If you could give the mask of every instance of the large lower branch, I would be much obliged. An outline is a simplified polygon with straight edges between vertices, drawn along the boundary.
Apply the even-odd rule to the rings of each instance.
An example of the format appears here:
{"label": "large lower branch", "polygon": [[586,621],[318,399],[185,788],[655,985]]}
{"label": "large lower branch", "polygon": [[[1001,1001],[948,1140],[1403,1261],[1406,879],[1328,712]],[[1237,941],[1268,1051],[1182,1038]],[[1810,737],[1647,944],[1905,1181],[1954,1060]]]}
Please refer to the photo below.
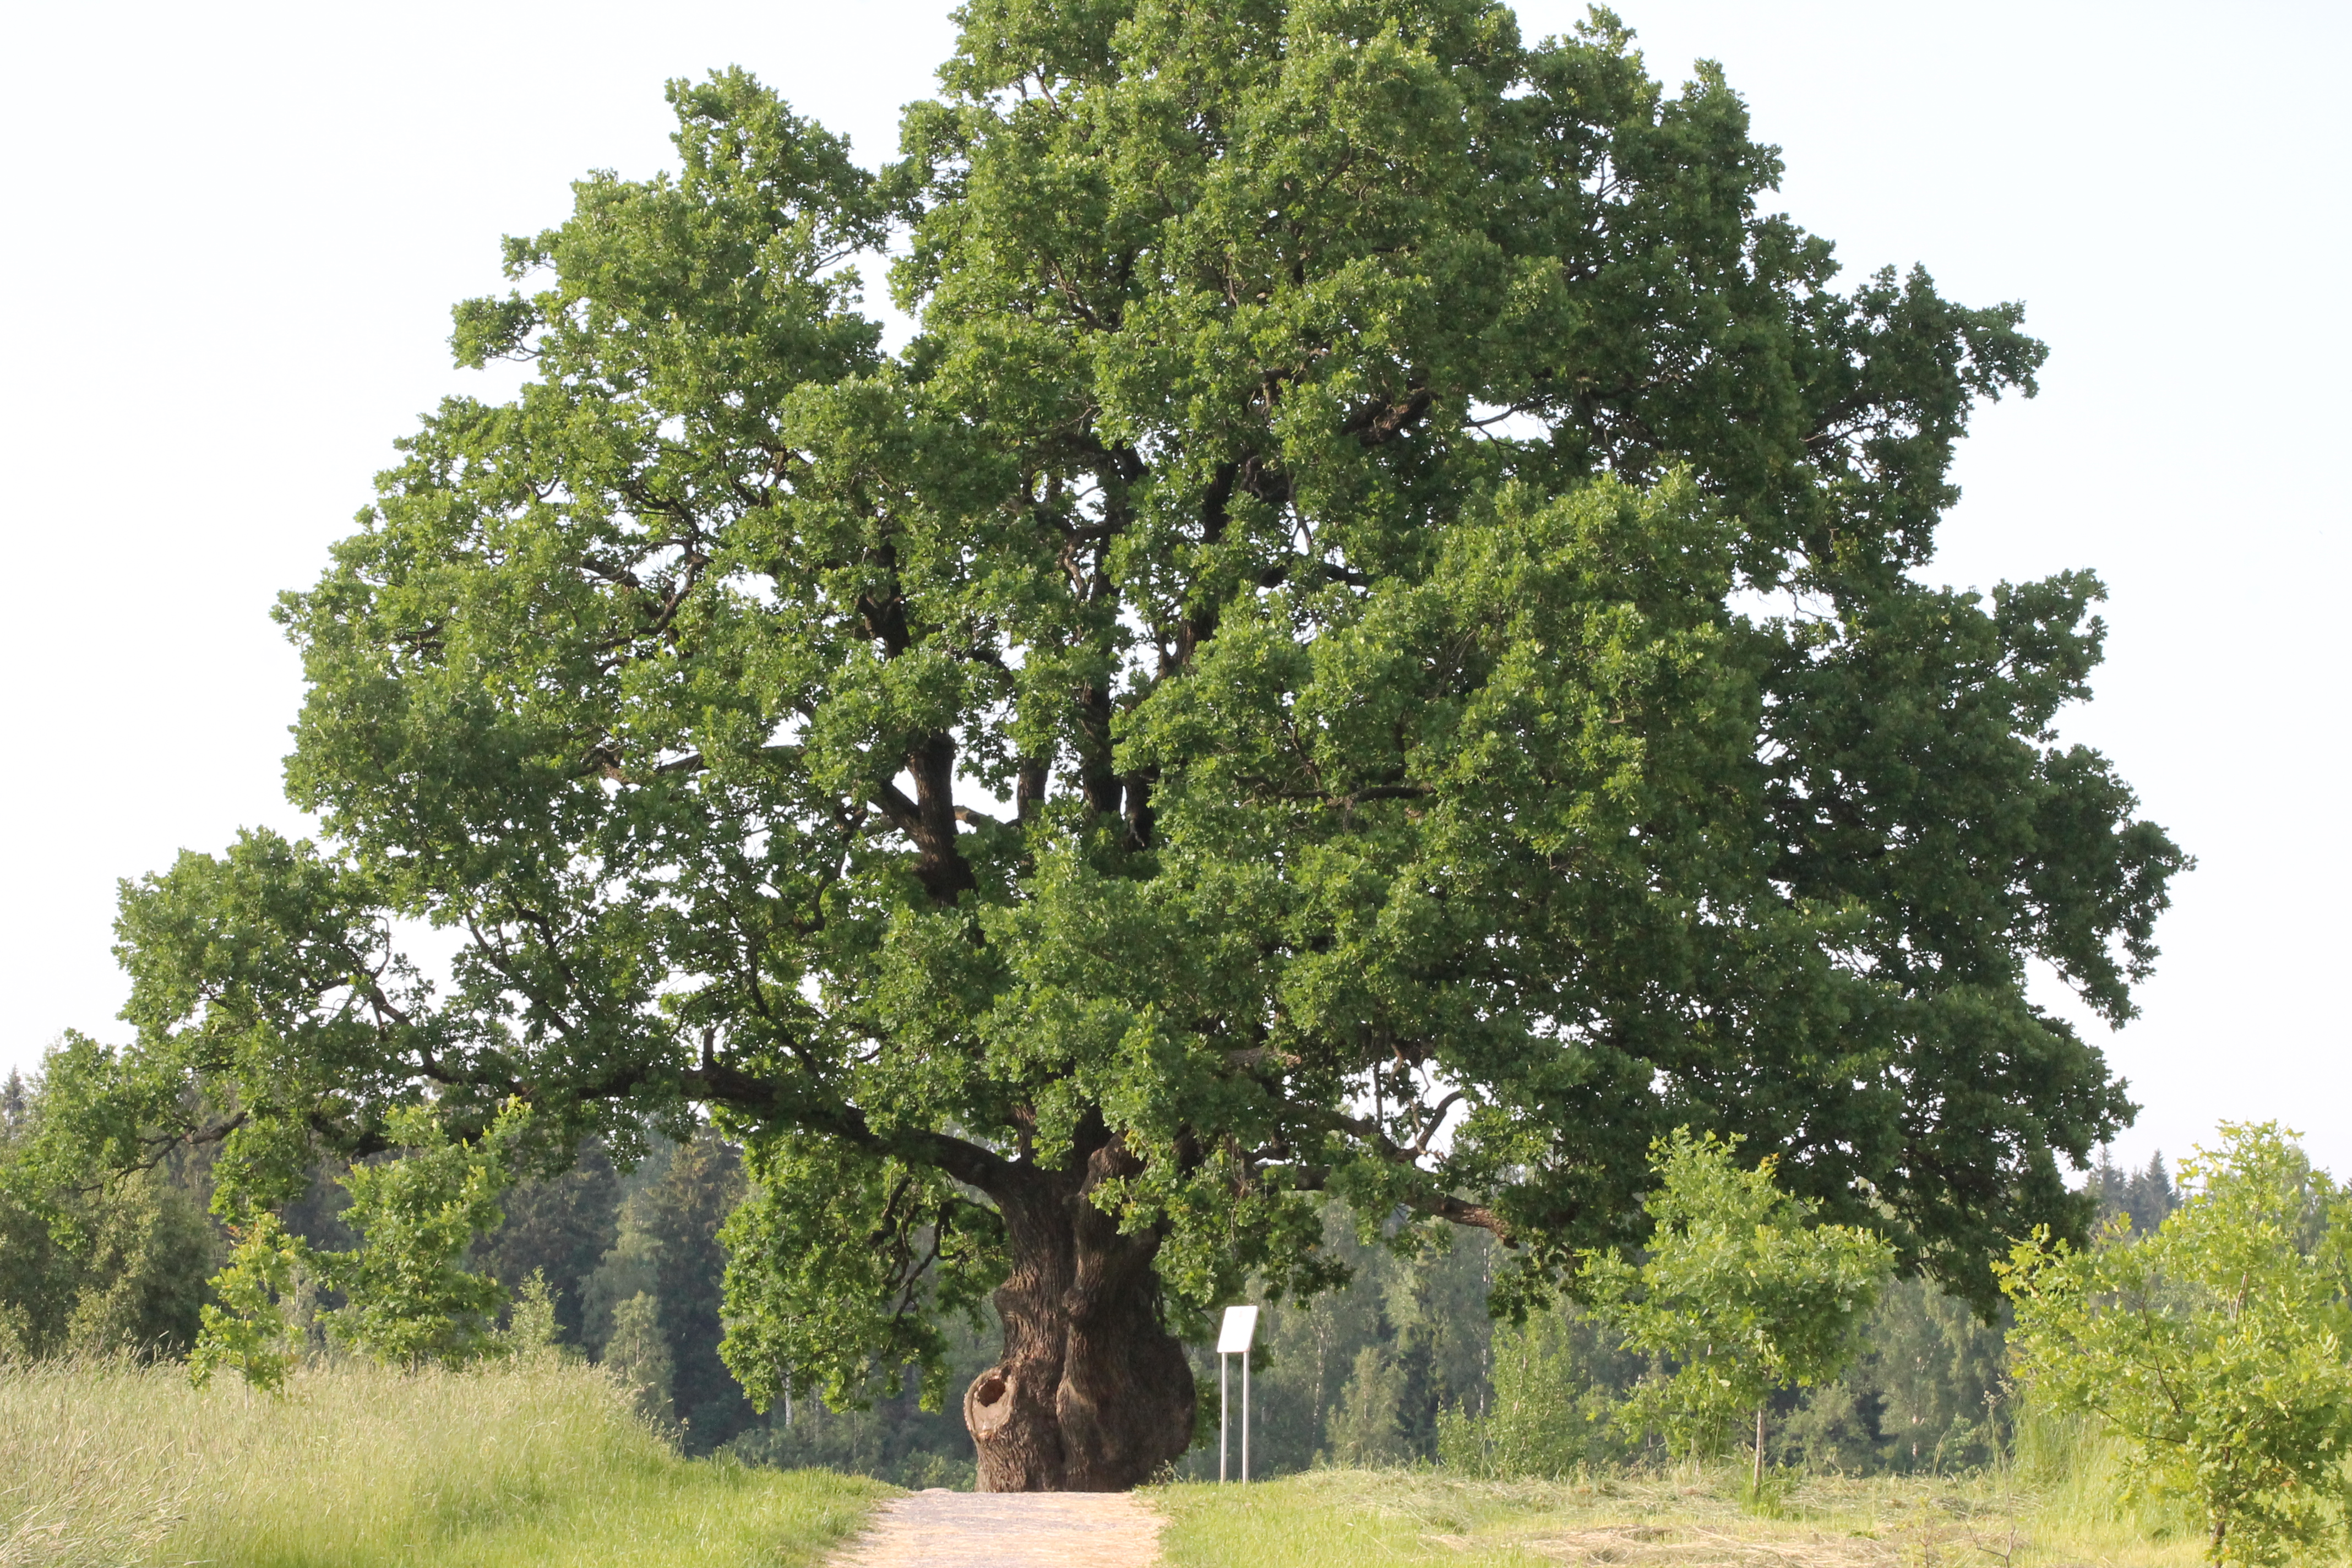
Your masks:
{"label": "large lower branch", "polygon": [[1406,1206],[1417,1212],[1467,1226],[1486,1230],[1507,1245],[1515,1245],[1515,1238],[1503,1218],[1489,1205],[1475,1204],[1445,1194],[1435,1194],[1421,1198],[1409,1197],[1405,1201]]}
{"label": "large lower branch", "polygon": [[[1413,1212],[1490,1232],[1507,1245],[1517,1245],[1507,1221],[1490,1205],[1474,1202],[1433,1188],[1406,1195],[1400,1201]],[[1330,1131],[1344,1131],[1360,1142],[1381,1161],[1427,1175],[1418,1165],[1427,1148],[1397,1143],[1368,1119],[1327,1110],[1307,1119]],[[1294,1184],[1303,1190],[1322,1190],[1329,1172],[1320,1167],[1303,1167]],[[1453,1101],[1452,1096],[1437,1109],[1423,1136],[1423,1144]]]}
{"label": "large lower branch", "polygon": [[764,1120],[840,1139],[860,1148],[944,1172],[955,1179],[994,1197],[1018,1180],[1023,1167],[979,1144],[948,1134],[918,1128],[895,1128],[884,1133],[873,1129],[860,1109],[836,1101],[818,1102],[796,1094],[782,1081],[759,1077],[714,1060],[683,1073],[679,1086],[689,1098],[745,1110]]}

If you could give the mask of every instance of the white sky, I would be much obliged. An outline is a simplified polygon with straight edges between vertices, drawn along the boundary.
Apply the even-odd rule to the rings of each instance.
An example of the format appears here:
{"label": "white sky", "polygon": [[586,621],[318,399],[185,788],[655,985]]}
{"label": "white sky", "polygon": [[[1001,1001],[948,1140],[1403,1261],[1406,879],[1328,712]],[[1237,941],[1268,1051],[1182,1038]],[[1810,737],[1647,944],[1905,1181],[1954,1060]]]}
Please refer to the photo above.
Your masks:
{"label": "white sky", "polygon": [[[218,849],[242,823],[302,829],[277,790],[298,670],[266,612],[277,591],[311,581],[415,414],[467,380],[446,358],[448,304],[497,287],[497,237],[559,220],[571,178],[593,166],[643,175],[668,156],[663,79],[740,62],[876,160],[894,149],[897,105],[925,93],[952,37],[940,4],[527,3],[169,5],[88,1],[16,10],[0,69],[0,128],[14,172],[0,281],[9,317],[0,410],[0,505],[18,671],[0,699],[18,760],[0,779],[0,1068],[30,1065],[66,1026],[118,1038],[122,983],[108,953],[115,879],[163,868],[182,847]],[[2146,1110],[2117,1154],[2177,1153],[2224,1119],[2284,1118],[2326,1164],[2352,1168],[2352,1075],[2338,971],[2352,846],[2342,811],[2346,707],[2338,645],[2347,546],[2347,124],[2340,79],[2352,8],[2317,4],[1626,0],[1654,70],[1679,82],[1695,57],[1718,58],[1789,163],[1783,205],[1858,269],[1919,259],[1963,302],[2021,298],[2053,354],[2040,397],[1985,413],[1960,461],[1966,490],[1932,576],[1978,586],[2087,564],[2110,584],[2111,659],[2071,734],[2105,749],[2201,866],[2180,884],[2142,1018],[2105,1043]],[[1519,11],[1529,36],[1562,30],[1581,8],[1530,0]]]}

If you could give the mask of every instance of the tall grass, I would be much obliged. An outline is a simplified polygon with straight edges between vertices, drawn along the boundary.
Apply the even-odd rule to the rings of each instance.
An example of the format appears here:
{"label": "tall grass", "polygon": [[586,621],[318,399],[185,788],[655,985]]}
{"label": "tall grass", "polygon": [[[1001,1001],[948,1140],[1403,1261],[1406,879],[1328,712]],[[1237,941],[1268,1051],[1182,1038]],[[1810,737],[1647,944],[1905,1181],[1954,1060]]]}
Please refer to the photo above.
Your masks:
{"label": "tall grass", "polygon": [[2126,1444],[2085,1415],[2054,1414],[2037,1408],[2029,1399],[2019,1412],[2011,1447],[2013,1472],[2031,1502],[2037,1528],[2051,1538],[2067,1541],[2086,1553],[2115,1556],[2161,1545],[2176,1547],[2184,1561],[2201,1560],[2204,1530],[2192,1500],[2131,1488]]}
{"label": "tall grass", "polygon": [[26,1369],[0,1363],[0,1568],[43,1564],[98,1567],[140,1562],[185,1515],[190,1483],[158,1447],[127,1440],[122,1422],[135,1418],[131,1413],[98,1397],[98,1381],[60,1362]]}
{"label": "tall grass", "polygon": [[624,1394],[597,1370],[542,1361],[464,1372],[403,1374],[355,1364],[305,1369],[276,1398],[223,1382],[199,1392],[180,1367],[50,1363],[0,1369],[0,1566],[205,1563],[236,1568],[489,1568],[813,1563],[857,1525],[886,1487],[822,1472],[781,1473],[678,1458],[629,1413]]}

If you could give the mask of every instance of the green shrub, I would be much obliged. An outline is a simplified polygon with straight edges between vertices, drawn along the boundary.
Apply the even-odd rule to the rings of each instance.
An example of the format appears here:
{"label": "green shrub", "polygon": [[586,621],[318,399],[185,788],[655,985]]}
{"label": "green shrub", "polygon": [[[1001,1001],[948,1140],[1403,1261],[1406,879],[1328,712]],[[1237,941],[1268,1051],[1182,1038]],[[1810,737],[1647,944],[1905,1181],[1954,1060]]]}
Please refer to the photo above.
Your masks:
{"label": "green shrub", "polygon": [[2274,1124],[2225,1126],[2222,1150],[2182,1163],[2191,1196],[2147,1239],[2130,1242],[2127,1224],[2112,1225],[2094,1249],[2077,1253],[2042,1236],[2016,1247],[2002,1276],[2018,1312],[2011,1346],[2019,1375],[2053,1412],[2088,1414],[2124,1442],[2130,1489],[2192,1498],[2203,1517],[2210,1560],[2268,1563],[2342,1535],[2347,1521],[2347,1453],[2352,1452],[2352,1302],[2347,1302],[2350,1199]]}
{"label": "green shrub", "polygon": [[1554,1479],[1626,1458],[1627,1435],[1616,1420],[1618,1399],[1595,1371],[1615,1359],[1595,1323],[1577,1313],[1557,1312],[1531,1315],[1522,1325],[1497,1325],[1493,1336],[1492,1396],[1482,1416],[1454,1409],[1440,1417],[1440,1460],[1449,1468],[1481,1477]]}
{"label": "green shrub", "polygon": [[181,1180],[182,1159],[101,1182],[90,1172],[60,1173],[26,1155],[41,1121],[38,1087],[12,1073],[0,1086],[0,1358],[129,1353],[144,1357],[183,1354],[196,1335],[208,1278],[218,1266],[223,1245],[191,1184]]}
{"label": "green shrub", "polygon": [[1682,1130],[1654,1146],[1651,1160],[1658,1180],[1646,1203],[1655,1230],[1640,1264],[1610,1253],[1587,1253],[1580,1280],[1599,1319],[1618,1331],[1626,1349],[1666,1359],[1672,1373],[1643,1383],[1627,1402],[1625,1420],[1660,1430],[1671,1447],[1696,1458],[1717,1451],[1743,1418],[1752,1415],[1757,1430],[1756,1472],[1760,1485],[1765,1405],[1773,1391],[1817,1384],[1837,1375],[1858,1348],[1857,1336],[1893,1270],[1894,1248],[1874,1233],[1854,1226],[1814,1224],[1814,1206],[1779,1187],[1771,1157],[1749,1170],[1734,1164],[1734,1143]]}

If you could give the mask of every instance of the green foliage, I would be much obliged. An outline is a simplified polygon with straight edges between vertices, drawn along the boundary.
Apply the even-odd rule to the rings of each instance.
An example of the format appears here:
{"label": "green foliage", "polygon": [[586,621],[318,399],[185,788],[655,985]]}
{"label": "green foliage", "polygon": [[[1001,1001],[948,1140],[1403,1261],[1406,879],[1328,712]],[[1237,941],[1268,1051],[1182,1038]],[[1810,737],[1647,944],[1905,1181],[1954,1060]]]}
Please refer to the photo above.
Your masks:
{"label": "green foliage", "polygon": [[1620,1358],[1603,1340],[1594,1321],[1572,1310],[1532,1313],[1520,1322],[1496,1324],[1493,1339],[1491,1401],[1480,1415],[1458,1407],[1442,1419],[1440,1457],[1446,1468],[1471,1477],[1558,1479],[1622,1461],[1629,1456],[1631,1436],[1621,1423],[1622,1392],[1600,1375]]}
{"label": "green foliage", "polygon": [[2352,1457],[2352,1213],[2344,1192],[2274,1123],[2224,1126],[2221,1148],[2181,1163],[2189,1199],[2147,1238],[2127,1244],[2128,1221],[2113,1222],[2096,1247],[2080,1252],[2043,1235],[2014,1247],[2002,1278],[2018,1316],[2011,1346],[2019,1376],[2055,1411],[2086,1411],[2129,1442],[2139,1483],[2195,1498],[2204,1513],[2211,1560],[2266,1563],[2341,1534],[2347,1529],[2347,1457]]}
{"label": "green foliage", "polygon": [[474,1247],[476,1264],[520,1297],[535,1275],[543,1279],[551,1298],[557,1341],[565,1347],[599,1358],[609,1350],[618,1308],[641,1292],[652,1300],[671,1366],[669,1426],[688,1453],[709,1453],[730,1443],[754,1424],[754,1413],[720,1358],[722,1278],[727,1260],[719,1227],[745,1191],[741,1158],[730,1143],[703,1129],[682,1142],[651,1137],[630,1172],[617,1173],[603,1146],[593,1143],[580,1151],[575,1167],[558,1177],[526,1178],[509,1188],[500,1204],[506,1220]]}
{"label": "green foliage", "polygon": [[1609,1252],[1590,1253],[1580,1281],[1599,1317],[1616,1330],[1628,1350],[1669,1358],[1674,1371],[1636,1388],[1622,1419],[1662,1430],[1671,1447],[1696,1456],[1717,1450],[1742,1417],[1761,1411],[1774,1390],[1817,1384],[1836,1375],[1857,1350],[1857,1331],[1873,1309],[1895,1264],[1895,1250],[1879,1236],[1859,1227],[1813,1223],[1814,1207],[1779,1186],[1772,1158],[1749,1170],[1734,1163],[1731,1142],[1680,1130],[1653,1149],[1651,1164],[1658,1180],[1647,1205],[1655,1230],[1638,1266]]}
{"label": "green foliage", "polygon": [[[1717,70],[1669,95],[1607,12],[1539,44],[1483,0],[1310,0],[1238,6],[975,0],[934,100],[908,109],[901,160],[877,176],[740,70],[672,86],[677,170],[580,181],[567,221],[505,248],[515,291],[457,309],[459,362],[518,361],[523,385],[503,403],[453,397],[421,423],[319,582],[280,604],[310,685],[287,777],[320,842],[256,832],[124,888],[119,925],[136,1041],[55,1058],[59,1161],[130,1164],[159,1136],[218,1132],[223,1183],[258,1205],[297,1197],[322,1154],[366,1160],[422,1098],[467,1147],[520,1096],[548,1167],[596,1133],[626,1163],[649,1126],[684,1139],[701,1109],[751,1150],[761,1193],[739,1228],[737,1368],[760,1390],[805,1376],[846,1397],[916,1357],[936,1387],[950,1321],[1005,1269],[1020,1234],[982,1211],[1051,1174],[1155,1246],[1163,1300],[1181,1327],[1260,1276],[1277,1292],[1328,1285],[1314,1193],[1486,1226],[1517,1243],[1493,1285],[1505,1308],[1546,1298],[1585,1248],[1639,1242],[1642,1151],[1681,1123],[1748,1136],[1827,1216],[1884,1225],[1905,1258],[1982,1297],[1985,1257],[2034,1222],[2080,1229],[2056,1160],[2085,1157],[2127,1114],[2101,1056],[2024,990],[2036,960],[2121,1019],[2182,858],[2101,756],[2054,738],[2100,658],[2099,584],[2084,573],[1973,595],[1919,584],[1972,405],[2032,384],[2043,354],[2013,305],[1958,306],[1916,269],[1838,285],[1832,247],[1765,208],[1780,165]],[[861,305],[857,260],[884,265],[917,332],[895,353]],[[364,1280],[467,1321],[490,1298],[394,1270]],[[449,973],[429,984],[394,939],[405,920],[456,936]],[[407,1308],[367,1331],[398,1354],[462,1353],[410,1333]]]}
{"label": "green foliage", "polygon": [[184,1354],[197,1334],[208,1278],[219,1263],[222,1241],[193,1194],[162,1170],[134,1174],[81,1200],[76,1228],[81,1240],[73,1261],[79,1279],[63,1343],[67,1352],[90,1356],[126,1352],[144,1358]]}
{"label": "green foliage", "polygon": [[667,1337],[663,1332],[657,1301],[651,1293],[640,1292],[615,1306],[611,1333],[605,1344],[602,1363],[627,1394],[633,1409],[655,1429],[667,1434],[676,1430],[675,1369]]}
{"label": "green foliage", "polygon": [[681,1142],[655,1139],[645,1160],[610,1189],[616,1211],[604,1214],[604,1226],[613,1241],[584,1280],[582,1343],[593,1354],[607,1356],[621,1306],[641,1292],[654,1303],[671,1370],[672,1427],[689,1453],[709,1453],[731,1440],[754,1419],[754,1413],[720,1356],[722,1282],[727,1258],[721,1226],[744,1195],[742,1160],[732,1146],[704,1130]]}
{"label": "green foliage", "polygon": [[155,1158],[124,1176],[86,1167],[61,1183],[59,1167],[44,1159],[42,1125],[47,1114],[46,1085],[12,1074],[0,1090],[0,1360],[55,1355],[172,1357],[184,1352],[199,1331],[207,1279],[220,1264],[222,1240],[205,1215],[191,1162],[183,1154]]}
{"label": "green foliage", "polygon": [[298,1239],[285,1233],[276,1215],[265,1212],[236,1230],[235,1247],[226,1268],[212,1282],[218,1300],[203,1308],[203,1331],[189,1358],[193,1380],[202,1387],[224,1366],[236,1371],[248,1384],[273,1393],[281,1389],[289,1373],[301,1359],[307,1325],[297,1321],[298,1285],[310,1270],[314,1254]]}
{"label": "green foliage", "polygon": [[[2208,1562],[2209,1525],[2192,1495],[2159,1491],[2140,1482],[2131,1442],[2084,1412],[2054,1410],[2028,1392],[2017,1397],[2005,1476],[2033,1500],[2035,1537],[2045,1541],[2054,1535],[2100,1533],[2126,1542],[2165,1542],[2179,1563]],[[2110,1547],[2106,1553],[2112,1561],[2130,1561],[2137,1554]]]}
{"label": "green foliage", "polygon": [[674,1364],[674,1398],[689,1452],[707,1454],[750,1422],[754,1413],[721,1356],[723,1277],[729,1259],[722,1226],[746,1194],[744,1162],[734,1146],[705,1130],[674,1147],[656,1182],[645,1188],[637,1201],[648,1210],[649,1228],[658,1245],[655,1283]]}
{"label": "green foliage", "polygon": [[325,1276],[349,1302],[323,1315],[328,1334],[388,1364],[416,1366],[429,1361],[454,1367],[494,1350],[493,1325],[506,1295],[495,1280],[465,1268],[462,1261],[478,1237],[500,1224],[498,1195],[505,1184],[506,1153],[524,1121],[520,1112],[509,1112],[478,1143],[449,1141],[437,1120],[421,1110],[394,1113],[389,1128],[405,1148],[400,1159],[353,1167],[342,1182],[352,1197],[344,1219],[364,1238],[359,1249],[333,1256]]}
{"label": "green foliage", "polygon": [[89,1190],[38,1195],[0,1190],[0,1343],[23,1355],[129,1353],[143,1357],[184,1354],[198,1331],[208,1278],[219,1265],[222,1242],[194,1195],[160,1169],[102,1182],[94,1175]]}
{"label": "green foliage", "polygon": [[525,1361],[567,1361],[577,1356],[562,1342],[558,1297],[542,1271],[535,1269],[513,1296],[509,1321],[499,1337],[500,1352]]}
{"label": "green foliage", "polygon": [[[868,1476],[909,1489],[972,1489],[978,1471],[961,1413],[924,1412],[911,1385],[896,1397],[877,1397],[864,1408],[835,1411],[815,1401],[798,1405],[788,1423],[780,1408],[772,1420],[741,1433],[721,1451],[744,1462],[789,1470],[814,1468],[835,1473]],[[951,1363],[968,1380],[995,1360],[993,1346],[983,1352]]]}
{"label": "green foliage", "polygon": [[[837,1410],[821,1401],[779,1394],[763,1420],[748,1427],[729,1442],[724,1451],[745,1461],[789,1469],[811,1467],[871,1476],[913,1489],[938,1486],[968,1490],[977,1479],[973,1447],[960,1409],[925,1410],[920,1404],[920,1376],[906,1377],[895,1396],[870,1384],[863,1405]],[[950,1387],[961,1387],[999,1359],[994,1321],[980,1327],[950,1319],[944,1355]]]}
{"label": "green foliage", "polygon": [[1961,1472],[1997,1463],[2011,1432],[2005,1336],[2000,1324],[1984,1322],[1969,1304],[1944,1292],[1927,1279],[1895,1281],[1859,1332],[1859,1354],[1842,1375],[1806,1390],[1779,1426],[1776,1452],[1815,1469],[1861,1473],[1885,1471]]}
{"label": "green foliage", "polygon": [[524,1174],[501,1195],[502,1225],[479,1243],[473,1256],[478,1266],[513,1293],[520,1293],[535,1274],[544,1279],[556,1303],[558,1339],[572,1347],[587,1346],[585,1314],[590,1279],[616,1241],[622,1180],[602,1142],[592,1141],[579,1150],[574,1166],[553,1178]]}
{"label": "green foliage", "polygon": [[2139,1171],[2126,1171],[2116,1166],[2104,1149],[2086,1187],[2098,1206],[2098,1219],[2103,1226],[2119,1214],[2127,1217],[2134,1231],[2143,1236],[2154,1232],[2179,1204],[2180,1195],[2167,1170],[2161,1153],[2152,1155],[2148,1165]]}
{"label": "green foliage", "polygon": [[1336,1464],[1355,1467],[1379,1467],[1401,1463],[1410,1457],[1397,1417],[1402,1393],[1392,1357],[1387,1347],[1368,1343],[1358,1351],[1338,1408],[1334,1411],[1328,1426],[1329,1454]]}
{"label": "green foliage", "polygon": [[583,1315],[583,1342],[593,1354],[601,1355],[612,1334],[616,1310],[621,1303],[638,1294],[659,1296],[663,1240],[659,1233],[660,1207],[656,1193],[667,1151],[657,1152],[640,1173],[652,1179],[630,1182],[626,1194],[618,1205],[613,1241],[586,1281],[587,1299]]}
{"label": "green foliage", "polygon": [[[1253,1474],[1270,1475],[1329,1464],[1419,1462],[1438,1458],[1443,1429],[1458,1409],[1482,1407],[1486,1399],[1490,1325],[1485,1308],[1500,1249],[1483,1233],[1401,1222],[1393,1214],[1373,1226],[1334,1199],[1318,1215],[1318,1251],[1345,1281],[1307,1297],[1253,1295],[1262,1307],[1253,1372]],[[1202,1444],[1176,1466],[1181,1479],[1213,1479],[1217,1468],[1214,1445],[1216,1357],[1202,1345],[1192,1358],[1201,1387]]]}
{"label": "green foliage", "polygon": [[478,1237],[500,1224],[497,1194],[504,1184],[509,1152],[528,1127],[528,1115],[512,1106],[473,1144],[450,1141],[438,1120],[424,1108],[404,1108],[389,1117],[389,1131],[406,1143],[401,1159],[352,1167],[340,1180],[352,1200],[342,1217],[363,1239],[348,1252],[319,1249],[287,1232],[274,1212],[245,1220],[229,1267],[215,1283],[221,1303],[209,1308],[191,1366],[200,1383],[223,1364],[235,1367],[256,1386],[277,1389],[301,1350],[297,1287],[306,1282],[344,1294],[347,1302],[317,1314],[327,1335],[388,1364],[415,1368],[429,1362],[453,1367],[498,1350],[495,1318],[506,1297],[497,1281],[462,1267]]}
{"label": "green foliage", "polygon": [[732,1260],[727,1276],[727,1360],[761,1410],[786,1386],[803,1395],[822,1391],[837,1410],[864,1405],[878,1381],[886,1396],[898,1394],[908,1364],[923,1368],[922,1406],[937,1410],[945,1397],[943,1307],[975,1323],[984,1293],[1002,1277],[997,1217],[939,1175],[898,1163],[864,1158],[835,1142],[775,1139],[754,1146],[751,1164],[756,1190],[728,1222],[726,1238]]}

